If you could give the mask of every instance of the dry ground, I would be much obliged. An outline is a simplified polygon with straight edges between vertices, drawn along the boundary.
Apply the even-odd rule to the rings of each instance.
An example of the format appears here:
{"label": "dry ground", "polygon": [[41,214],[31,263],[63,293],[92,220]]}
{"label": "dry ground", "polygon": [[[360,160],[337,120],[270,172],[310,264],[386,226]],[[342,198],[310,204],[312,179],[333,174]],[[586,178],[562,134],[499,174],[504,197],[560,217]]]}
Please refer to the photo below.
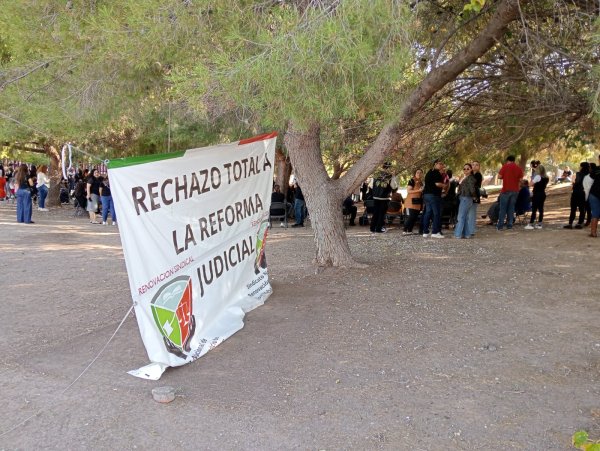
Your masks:
{"label": "dry ground", "polygon": [[[119,236],[116,228],[89,224],[85,218],[72,218],[70,208],[34,214],[35,225],[16,225],[13,205],[0,205],[0,289],[3,311],[0,363],[0,449],[123,449],[378,450],[567,450],[573,431],[584,429],[600,439],[600,297],[598,293],[600,240],[586,237],[587,231],[561,229],[567,214],[568,187],[562,186],[549,197],[547,228],[498,233],[481,224],[474,240],[436,240],[401,236],[399,229],[373,237],[363,226],[347,230],[355,258],[370,265],[368,269],[314,271],[310,261],[314,251],[311,229],[273,229],[267,251],[274,293],[264,306],[248,314],[245,328],[200,360],[181,368],[168,370],[158,383],[127,376],[126,371],[148,363],[134,318],[130,315],[107,349],[84,376],[63,393],[108,340],[131,303]],[[151,400],[152,387],[174,385],[180,394],[173,403],[164,406]]]}

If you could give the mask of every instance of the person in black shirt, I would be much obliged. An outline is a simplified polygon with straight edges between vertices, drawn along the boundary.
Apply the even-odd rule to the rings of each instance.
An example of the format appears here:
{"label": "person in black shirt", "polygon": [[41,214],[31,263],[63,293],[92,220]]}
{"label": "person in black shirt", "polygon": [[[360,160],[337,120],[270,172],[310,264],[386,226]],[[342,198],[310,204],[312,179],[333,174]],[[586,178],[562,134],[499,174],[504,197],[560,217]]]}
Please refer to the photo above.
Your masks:
{"label": "person in black shirt", "polygon": [[292,225],[292,227],[304,227],[304,218],[305,202],[303,194],[297,180],[294,180],[294,196],[295,224]]}
{"label": "person in black shirt", "polygon": [[389,163],[384,163],[382,170],[377,173],[373,180],[372,188],[373,192],[374,207],[370,227],[370,231],[373,233],[385,233],[386,231],[384,224],[389,201],[392,190],[398,188],[397,180],[389,171],[391,164]]}
{"label": "person in black shirt", "polygon": [[357,213],[357,208],[353,199],[351,195],[350,195],[344,200],[343,205],[344,214],[350,214],[350,218],[349,225],[351,226],[355,226],[355,220]]}
{"label": "person in black shirt", "polygon": [[470,210],[468,219],[470,223],[470,230],[474,233],[476,229],[476,224],[477,210],[478,206],[481,202],[481,190],[483,182],[483,177],[480,171],[480,164],[478,161],[474,161],[471,163],[473,170],[472,176],[473,175],[476,181],[477,194],[472,206]]}
{"label": "person in black shirt", "polygon": [[442,161],[435,159],[433,168],[426,173],[423,195],[425,206],[425,211],[423,221],[423,237],[429,237],[429,222],[432,221],[431,237],[436,238],[441,238],[445,237],[441,234],[442,192],[446,185],[440,171],[443,166]]}
{"label": "person in black shirt", "polygon": [[98,179],[98,169],[93,169],[90,176],[87,179],[86,187],[87,201],[87,210],[89,214],[90,219],[90,223],[95,224],[100,224],[96,219],[96,212],[99,206],[100,194],[99,190],[100,188],[100,183]]}
{"label": "person in black shirt", "polygon": [[570,200],[570,210],[569,223],[563,227],[569,229],[573,229],[573,223],[575,219],[577,210],[579,210],[579,219],[575,229],[582,229],[583,227],[586,211],[586,207],[585,192],[583,186],[583,179],[590,171],[590,167],[588,162],[582,162],[580,165],[580,170],[576,173],[572,188],[572,192]]}
{"label": "person in black shirt", "polygon": [[[533,185],[532,204],[532,210],[529,224],[524,228],[528,230],[537,229],[542,229],[542,225],[544,214],[544,205],[546,197],[545,191],[550,179],[546,174],[544,166],[540,164],[536,169],[534,178],[532,180]],[[534,224],[538,213],[539,213],[539,218],[537,224]]]}

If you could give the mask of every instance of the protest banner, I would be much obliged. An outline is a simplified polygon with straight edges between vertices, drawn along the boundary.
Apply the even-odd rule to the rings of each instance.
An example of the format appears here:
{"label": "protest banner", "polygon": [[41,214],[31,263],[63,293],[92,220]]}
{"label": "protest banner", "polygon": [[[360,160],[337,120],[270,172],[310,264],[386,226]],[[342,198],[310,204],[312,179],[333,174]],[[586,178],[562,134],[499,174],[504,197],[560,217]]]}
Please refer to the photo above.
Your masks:
{"label": "protest banner", "polygon": [[157,381],[167,367],[183,365],[197,359],[243,327],[245,313],[263,304],[272,291],[269,281],[264,248],[268,227],[270,196],[272,188],[276,134],[272,133],[233,143],[175,153],[111,160],[108,170],[131,291],[140,332],[151,363],[129,374]]}

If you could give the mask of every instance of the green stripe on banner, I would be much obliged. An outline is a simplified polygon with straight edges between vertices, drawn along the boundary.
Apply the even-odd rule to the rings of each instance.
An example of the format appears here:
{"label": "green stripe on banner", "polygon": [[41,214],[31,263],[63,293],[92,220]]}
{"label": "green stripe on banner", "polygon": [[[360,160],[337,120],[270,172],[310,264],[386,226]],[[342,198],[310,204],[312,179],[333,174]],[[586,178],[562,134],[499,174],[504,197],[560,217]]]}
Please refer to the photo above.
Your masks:
{"label": "green stripe on banner", "polygon": [[176,152],[161,154],[156,154],[133,157],[122,158],[110,160],[108,163],[108,168],[111,169],[119,168],[136,165],[157,161],[165,160],[170,159],[181,157],[185,154],[185,151]]}

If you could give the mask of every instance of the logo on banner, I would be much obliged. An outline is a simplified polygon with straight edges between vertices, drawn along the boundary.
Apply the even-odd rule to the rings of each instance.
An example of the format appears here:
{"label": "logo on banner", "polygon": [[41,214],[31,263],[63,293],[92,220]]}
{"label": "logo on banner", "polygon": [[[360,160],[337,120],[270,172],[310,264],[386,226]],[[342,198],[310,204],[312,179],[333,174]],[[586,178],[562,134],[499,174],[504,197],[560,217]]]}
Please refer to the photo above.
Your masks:
{"label": "logo on banner", "polygon": [[254,268],[256,275],[260,274],[260,268],[267,269],[267,264],[266,257],[264,249],[265,249],[265,244],[268,232],[269,222],[264,220],[261,225],[257,234],[256,243],[256,258],[254,264]]}
{"label": "logo on banner", "polygon": [[181,358],[185,359],[190,352],[190,340],[194,333],[195,329],[195,319],[192,313],[192,285],[190,276],[179,276],[161,287],[151,301],[151,308],[154,319],[157,326],[162,335],[167,351]]}

